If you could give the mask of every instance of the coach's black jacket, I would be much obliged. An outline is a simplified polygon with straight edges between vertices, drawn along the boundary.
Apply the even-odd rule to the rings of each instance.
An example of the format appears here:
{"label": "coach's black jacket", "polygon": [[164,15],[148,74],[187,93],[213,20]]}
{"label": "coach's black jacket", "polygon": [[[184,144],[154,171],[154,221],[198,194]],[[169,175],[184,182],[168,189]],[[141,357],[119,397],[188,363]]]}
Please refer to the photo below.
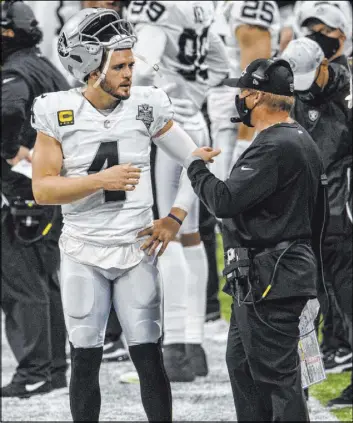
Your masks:
{"label": "coach's black jacket", "polygon": [[326,235],[325,242],[329,242],[348,235],[353,230],[350,216],[352,208],[352,195],[350,191],[352,162],[352,109],[348,108],[346,97],[349,93],[349,72],[346,68],[346,59],[330,64],[329,69],[329,81],[322,94],[311,100],[306,96],[296,92],[296,101],[292,116],[309,132],[321,151],[328,180],[328,190],[330,210],[330,220]]}
{"label": "coach's black jacket", "polygon": [[[262,248],[271,247],[283,241],[298,240],[307,240],[307,244],[303,243],[294,246],[283,257],[278,268],[278,279],[282,283],[277,283],[275,288],[271,290],[271,298],[281,298],[291,296],[316,296],[316,274],[317,270],[315,256],[310,243],[318,238],[321,228],[322,205],[318,200],[321,193],[320,180],[323,170],[323,165],[318,148],[308,133],[297,122],[275,124],[259,133],[249,148],[242,154],[230,173],[229,179],[223,182],[215,177],[208,169],[202,160],[197,160],[191,163],[188,169],[188,175],[195,192],[211,213],[222,220],[223,241],[225,250],[232,247],[245,247]],[[268,284],[279,253],[277,251],[254,259],[262,291]]]}
{"label": "coach's black jacket", "polygon": [[2,84],[1,107],[1,116],[2,120],[1,131],[1,168],[2,190],[6,196],[19,196],[26,199],[33,199],[30,179],[18,173],[11,171],[11,166],[5,161],[16,156],[20,144],[32,150],[36,137],[36,132],[30,125],[31,109],[34,98],[44,93],[69,89],[70,87],[60,72],[42,55],[37,47],[18,49],[7,57],[1,69]]}

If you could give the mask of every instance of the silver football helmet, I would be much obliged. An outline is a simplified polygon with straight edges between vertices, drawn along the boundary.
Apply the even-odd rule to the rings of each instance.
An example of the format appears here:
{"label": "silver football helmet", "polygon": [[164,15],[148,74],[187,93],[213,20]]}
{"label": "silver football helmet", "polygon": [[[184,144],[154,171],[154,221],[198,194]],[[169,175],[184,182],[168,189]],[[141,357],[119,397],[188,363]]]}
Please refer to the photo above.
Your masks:
{"label": "silver football helmet", "polygon": [[[101,65],[104,51],[110,51],[110,55],[108,56],[107,65],[110,60],[111,54],[114,50],[127,49],[132,48],[137,40],[131,24],[124,19],[121,19],[117,12],[111,9],[99,8],[87,8],[82,10],[70,18],[63,27],[59,35],[58,43],[57,47],[60,60],[65,69],[69,71],[74,77],[82,82],[89,73],[97,69]],[[106,65],[104,71],[103,79],[108,66]]]}

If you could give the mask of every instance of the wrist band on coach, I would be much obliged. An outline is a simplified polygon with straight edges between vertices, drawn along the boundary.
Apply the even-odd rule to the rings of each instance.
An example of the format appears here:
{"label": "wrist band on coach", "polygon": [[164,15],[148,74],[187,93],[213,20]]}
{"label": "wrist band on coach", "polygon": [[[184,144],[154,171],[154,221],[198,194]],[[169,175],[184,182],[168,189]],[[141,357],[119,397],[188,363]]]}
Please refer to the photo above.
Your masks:
{"label": "wrist band on coach", "polygon": [[168,217],[169,217],[173,219],[178,223],[180,224],[178,225],[182,225],[182,221],[174,215],[170,213],[169,212]]}

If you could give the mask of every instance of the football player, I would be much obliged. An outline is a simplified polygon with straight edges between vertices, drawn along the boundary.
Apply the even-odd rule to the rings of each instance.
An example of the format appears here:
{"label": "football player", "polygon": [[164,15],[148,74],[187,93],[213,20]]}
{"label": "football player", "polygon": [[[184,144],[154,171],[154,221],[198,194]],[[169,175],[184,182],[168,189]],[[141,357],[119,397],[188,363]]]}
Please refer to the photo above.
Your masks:
{"label": "football player", "polygon": [[[280,22],[279,10],[276,1],[219,1],[217,7],[215,19],[215,24],[224,39],[231,65],[231,77],[239,77],[249,63],[258,58],[269,58],[275,55],[278,49]],[[254,130],[241,123],[236,126],[230,123],[230,118],[237,114],[233,99],[235,95],[234,89],[222,86],[214,88],[210,91],[208,98],[208,111],[211,123],[211,136],[215,147],[222,149],[222,155],[219,161],[215,162],[212,169],[222,179],[227,178],[231,167],[250,144],[254,136]],[[236,145],[234,150],[235,141]]]}
{"label": "football player", "polygon": [[50,0],[44,4],[43,1],[37,1],[29,0],[24,3],[28,3],[34,12],[38,20],[39,25],[43,32],[43,39],[40,47],[44,54],[64,75],[71,86],[77,86],[79,85],[75,79],[62,67],[56,48],[59,34],[63,26],[71,16],[78,12],[81,8],[96,7],[113,9],[122,15],[125,8],[126,8],[128,1],[108,1],[104,0],[98,1],[77,1],[73,0],[57,1]]}
{"label": "football player", "polygon": [[[209,136],[206,122],[200,111],[210,85],[219,85],[228,74],[227,56],[221,39],[210,28],[214,13],[213,1],[131,1],[127,10],[127,17],[134,25],[139,39],[135,47],[136,56],[146,60],[146,64],[141,61],[137,62],[133,81],[138,85],[156,84],[168,91],[175,111],[175,119],[199,146],[209,145]],[[165,321],[164,342],[164,354],[166,371],[171,381],[191,381],[197,376],[207,376],[208,370],[205,353],[202,347],[206,309],[206,295],[208,275],[208,266],[206,252],[199,233],[199,202],[195,194],[193,206],[179,233],[181,242],[173,241],[160,261],[162,278],[164,283],[164,317]],[[169,210],[177,194],[178,181],[182,167],[166,155],[162,149],[157,149],[155,169],[156,193],[158,212],[163,215]],[[159,64],[158,78],[153,71],[152,64]]]}
{"label": "football player", "polygon": [[[101,401],[99,382],[99,370],[102,358],[105,329],[112,301],[129,347],[129,353],[139,375],[142,402],[149,421],[172,421],[170,384],[164,369],[160,340],[162,334],[160,285],[156,265],[156,248],[160,256],[179,230],[190,206],[190,186],[183,172],[178,196],[167,217],[152,222],[152,195],[150,171],[150,152],[151,140],[182,165],[197,147],[187,134],[172,120],[173,111],[168,97],[163,90],[152,87],[131,87],[134,59],[132,48],[136,40],[130,23],[122,18],[113,10],[88,8],[82,10],[69,19],[59,35],[58,52],[62,64],[75,78],[87,83],[85,87],[43,95],[34,101],[32,124],[38,133],[33,158],[33,193],[38,204],[62,204],[64,224],[60,241],[61,257],[61,287],[65,321],[71,349],[70,407],[74,421],[98,421]],[[205,162],[219,153],[209,148],[205,150]]]}

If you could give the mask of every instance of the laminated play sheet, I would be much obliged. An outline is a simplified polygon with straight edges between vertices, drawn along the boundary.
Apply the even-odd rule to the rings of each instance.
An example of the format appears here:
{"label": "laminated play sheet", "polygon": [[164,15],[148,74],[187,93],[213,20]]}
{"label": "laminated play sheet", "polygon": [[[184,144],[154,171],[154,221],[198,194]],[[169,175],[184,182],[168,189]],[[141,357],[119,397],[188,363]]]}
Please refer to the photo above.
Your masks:
{"label": "laminated play sheet", "polygon": [[306,388],[312,385],[320,382],[326,379],[324,367],[318,341],[315,329],[315,321],[319,308],[319,304],[316,298],[313,300],[309,300],[303,310],[300,320],[299,327],[301,336],[298,347],[301,364],[302,386]]}

